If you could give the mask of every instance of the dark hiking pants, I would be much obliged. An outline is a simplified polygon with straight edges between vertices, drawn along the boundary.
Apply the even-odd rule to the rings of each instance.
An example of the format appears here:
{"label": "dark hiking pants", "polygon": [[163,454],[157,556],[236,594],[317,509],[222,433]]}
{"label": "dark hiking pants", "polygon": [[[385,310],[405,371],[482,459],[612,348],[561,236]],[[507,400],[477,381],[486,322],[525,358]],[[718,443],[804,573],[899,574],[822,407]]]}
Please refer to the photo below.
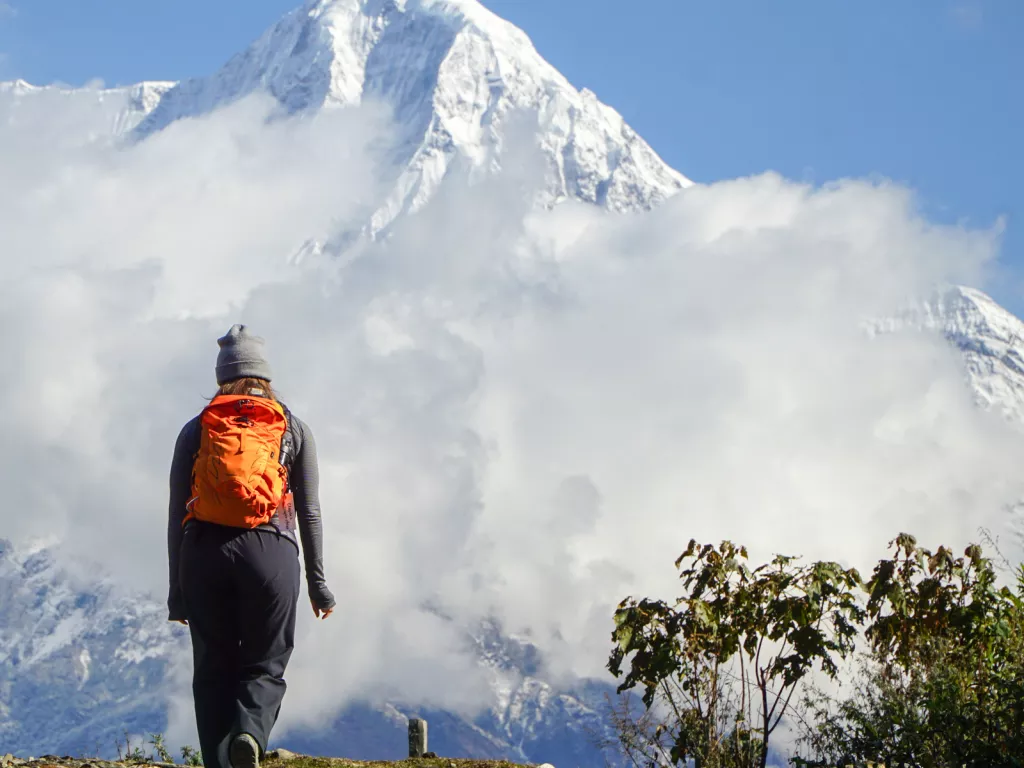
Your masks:
{"label": "dark hiking pants", "polygon": [[200,748],[206,768],[228,768],[227,751],[231,738],[242,732],[251,734],[264,752],[287,688],[283,676],[294,646],[294,633],[300,576],[296,544],[275,531],[239,529],[192,521],[183,534],[179,574],[192,641],[194,662],[193,690]]}

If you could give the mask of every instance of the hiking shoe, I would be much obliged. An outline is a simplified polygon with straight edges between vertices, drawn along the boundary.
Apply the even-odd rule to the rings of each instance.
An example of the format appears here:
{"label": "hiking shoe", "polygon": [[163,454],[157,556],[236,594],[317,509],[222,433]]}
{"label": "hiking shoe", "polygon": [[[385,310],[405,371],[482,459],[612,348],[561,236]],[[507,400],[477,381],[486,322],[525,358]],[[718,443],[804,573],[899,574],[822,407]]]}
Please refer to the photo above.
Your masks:
{"label": "hiking shoe", "polygon": [[254,738],[249,733],[241,733],[232,739],[229,750],[229,761],[232,768],[259,768],[259,747]]}

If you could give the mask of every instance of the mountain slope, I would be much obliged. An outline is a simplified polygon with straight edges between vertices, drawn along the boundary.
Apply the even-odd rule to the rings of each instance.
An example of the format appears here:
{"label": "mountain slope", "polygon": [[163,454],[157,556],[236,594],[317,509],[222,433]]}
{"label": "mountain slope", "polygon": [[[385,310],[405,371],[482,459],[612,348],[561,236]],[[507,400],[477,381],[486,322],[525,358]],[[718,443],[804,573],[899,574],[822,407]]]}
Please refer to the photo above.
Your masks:
{"label": "mountain slope", "polygon": [[126,729],[134,733],[161,731],[166,726],[167,664],[173,638],[161,605],[118,592],[112,585],[95,581],[82,588],[71,574],[59,566],[51,551],[17,552],[10,543],[0,539],[0,739],[6,750],[27,754],[110,751]]}

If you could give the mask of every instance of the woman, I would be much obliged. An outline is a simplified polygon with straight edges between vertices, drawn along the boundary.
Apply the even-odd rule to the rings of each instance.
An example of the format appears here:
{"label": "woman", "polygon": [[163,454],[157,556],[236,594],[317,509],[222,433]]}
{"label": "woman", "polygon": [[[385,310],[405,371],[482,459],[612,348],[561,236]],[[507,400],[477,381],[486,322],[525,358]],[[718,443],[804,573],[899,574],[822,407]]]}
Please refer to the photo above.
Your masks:
{"label": "woman", "polygon": [[235,325],[219,342],[216,370],[219,391],[202,413],[185,424],[177,439],[171,466],[168,541],[170,574],[169,619],[189,626],[194,656],[193,692],[200,745],[206,768],[257,768],[278,715],[286,687],[283,676],[292,651],[300,579],[295,519],[304,557],[308,594],[315,617],[328,618],[336,605],[324,577],[316,450],[310,429],[279,403],[270,385],[271,371],[263,355],[263,339],[250,335],[244,325]]}

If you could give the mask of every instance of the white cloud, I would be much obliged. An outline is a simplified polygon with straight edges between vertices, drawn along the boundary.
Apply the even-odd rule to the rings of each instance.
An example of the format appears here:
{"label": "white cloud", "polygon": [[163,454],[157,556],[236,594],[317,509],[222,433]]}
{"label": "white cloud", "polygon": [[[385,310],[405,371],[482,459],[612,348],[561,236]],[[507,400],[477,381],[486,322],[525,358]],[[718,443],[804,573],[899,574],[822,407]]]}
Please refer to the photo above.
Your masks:
{"label": "white cloud", "polygon": [[[0,194],[2,341],[6,487],[5,534],[19,539],[57,531],[82,551],[106,561],[125,583],[163,594],[166,475],[175,433],[212,391],[215,338],[239,320],[265,335],[281,392],[314,430],[320,451],[329,579],[340,600],[339,616],[315,626],[305,612],[284,724],[327,718],[348,697],[391,697],[469,709],[483,699],[483,680],[456,627],[493,614],[511,631],[532,637],[547,654],[553,675],[597,674],[604,665],[612,606],[625,595],[673,589],[672,561],[690,537],[744,541],[760,556],[777,550],[868,565],[894,533],[909,529],[933,541],[965,542],[980,524],[1001,525],[1003,503],[1021,496],[1019,434],[973,407],[956,355],[940,340],[915,334],[867,338],[860,324],[943,282],[978,282],[997,249],[993,233],[931,224],[918,216],[911,193],[895,185],[847,181],[817,189],[770,175],[693,188],[649,215],[616,218],[579,205],[527,214],[520,179],[488,182],[467,192],[456,179],[422,213],[399,226],[390,240],[338,259],[289,260],[304,241],[360,222],[390,174],[369,149],[383,128],[377,113],[349,110],[302,122],[264,122],[267,105],[252,100],[209,118],[184,122],[135,147],[120,150],[98,139],[109,116],[82,101],[54,96],[30,106],[0,105]],[[425,606],[438,606],[457,623],[439,621]]]}

